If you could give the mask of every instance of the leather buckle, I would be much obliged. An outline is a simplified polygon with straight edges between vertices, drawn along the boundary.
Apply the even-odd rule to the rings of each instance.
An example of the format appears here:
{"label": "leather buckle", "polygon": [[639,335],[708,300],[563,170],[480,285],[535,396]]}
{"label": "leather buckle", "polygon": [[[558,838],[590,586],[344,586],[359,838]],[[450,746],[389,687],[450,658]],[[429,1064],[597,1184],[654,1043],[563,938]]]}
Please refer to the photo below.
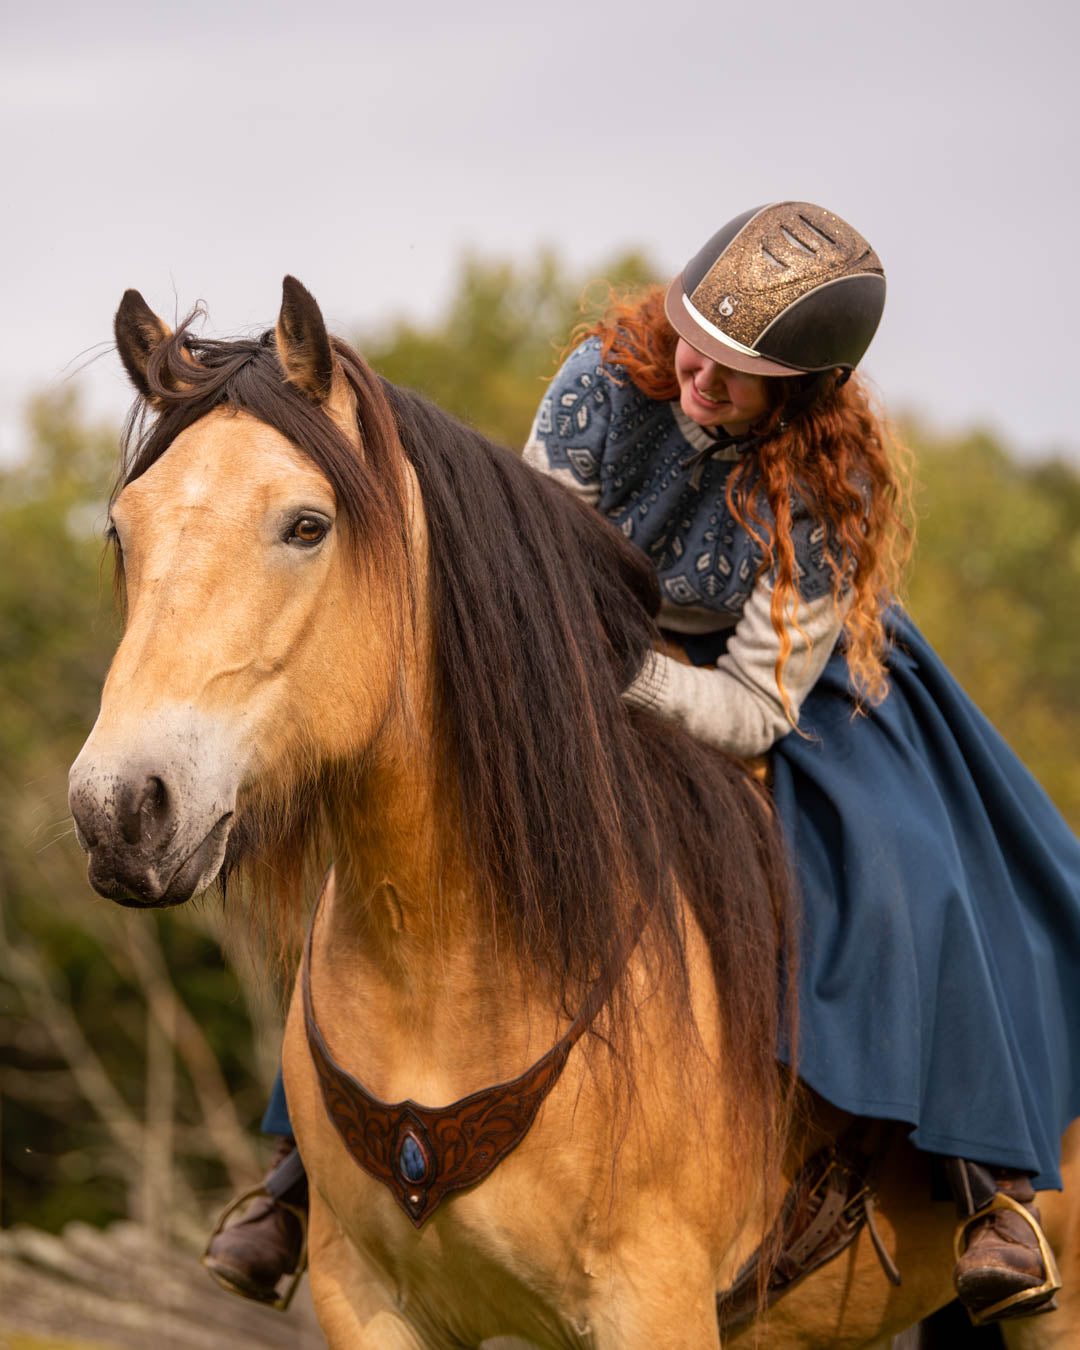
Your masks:
{"label": "leather buckle", "polygon": [[[209,1237],[200,1261],[221,1288],[236,1295],[282,1312],[287,1311],[307,1266],[308,1258],[308,1224],[306,1210],[272,1195],[265,1184],[260,1183],[233,1199],[221,1213]],[[283,1292],[260,1296],[240,1287],[222,1276],[221,1272],[208,1265],[211,1244],[226,1228],[233,1215],[252,1200],[260,1197],[269,1198],[296,1218],[301,1226],[301,1248],[296,1267],[287,1277],[287,1283]]]}

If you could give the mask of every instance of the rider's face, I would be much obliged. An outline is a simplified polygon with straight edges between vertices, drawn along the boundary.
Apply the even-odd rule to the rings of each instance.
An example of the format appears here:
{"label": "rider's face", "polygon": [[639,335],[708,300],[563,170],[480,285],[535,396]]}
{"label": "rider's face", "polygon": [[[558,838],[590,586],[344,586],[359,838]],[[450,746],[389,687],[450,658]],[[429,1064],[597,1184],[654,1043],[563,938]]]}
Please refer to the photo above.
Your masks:
{"label": "rider's face", "polygon": [[766,378],[733,370],[717,363],[680,338],[676,347],[674,361],[680,392],[680,402],[683,412],[695,422],[706,428],[722,427],[731,434],[738,434],[747,430],[769,410],[770,403]]}

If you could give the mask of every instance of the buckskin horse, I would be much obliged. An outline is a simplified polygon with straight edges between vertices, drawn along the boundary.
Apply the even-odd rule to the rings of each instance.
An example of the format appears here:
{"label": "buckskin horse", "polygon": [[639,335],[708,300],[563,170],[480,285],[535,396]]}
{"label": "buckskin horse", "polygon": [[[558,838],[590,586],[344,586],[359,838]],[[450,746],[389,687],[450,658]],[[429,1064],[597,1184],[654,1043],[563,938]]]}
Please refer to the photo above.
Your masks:
{"label": "buckskin horse", "polygon": [[[256,898],[272,930],[286,936],[331,858],[288,1020],[283,1059],[293,1123],[311,1182],[310,1281],[319,1318],[331,1347],[463,1347],[510,1335],[543,1347],[643,1350],[763,1343],[776,1348],[877,1345],[950,1298],[952,1206],[932,1203],[926,1164],[898,1137],[887,1148],[874,1189],[878,1222],[764,1313],[775,1224],[789,1182],[844,1124],[823,1106],[812,1109],[774,1053],[797,1036],[790,996],[794,922],[780,841],[762,788],[743,767],[620,697],[652,640],[656,598],[649,565],[596,514],[418,396],[386,384],[327,329],[311,295],[287,277],[277,328],[258,339],[219,343],[170,329],[130,290],[117,313],[118,349],[141,399],[109,516],[126,606],[126,631],[105,683],[100,716],[71,773],[71,805],[95,890],[127,906],[178,905],[222,878]],[[1009,1329],[1016,1345],[1065,1347],[1079,1318],[1071,1280],[1055,1313]],[[1065,1256],[1076,1224],[1061,1197],[1045,1196],[1046,1227]],[[741,1317],[718,1317],[718,1296],[749,1261]],[[900,1265],[900,1287],[884,1278],[871,1238]]]}

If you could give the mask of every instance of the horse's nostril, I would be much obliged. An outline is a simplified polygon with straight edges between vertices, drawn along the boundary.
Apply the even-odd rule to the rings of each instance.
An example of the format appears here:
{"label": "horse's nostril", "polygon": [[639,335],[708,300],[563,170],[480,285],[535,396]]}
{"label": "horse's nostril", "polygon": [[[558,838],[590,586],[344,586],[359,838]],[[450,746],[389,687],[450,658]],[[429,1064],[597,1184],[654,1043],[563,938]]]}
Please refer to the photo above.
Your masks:
{"label": "horse's nostril", "polygon": [[170,800],[168,791],[162,779],[156,776],[149,776],[140,789],[133,789],[121,804],[117,814],[120,833],[126,843],[133,846],[157,842],[164,832],[168,821]]}
{"label": "horse's nostril", "polygon": [[151,777],[148,782],[142,806],[144,812],[151,811],[155,816],[163,813],[167,804],[167,792],[164,784],[159,777]]}

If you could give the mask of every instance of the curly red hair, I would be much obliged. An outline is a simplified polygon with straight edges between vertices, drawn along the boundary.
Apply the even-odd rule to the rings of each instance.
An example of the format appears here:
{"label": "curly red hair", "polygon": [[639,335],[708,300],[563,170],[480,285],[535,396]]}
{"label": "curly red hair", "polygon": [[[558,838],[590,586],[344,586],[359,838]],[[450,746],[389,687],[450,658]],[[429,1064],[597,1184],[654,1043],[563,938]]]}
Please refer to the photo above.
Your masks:
{"label": "curly red hair", "polygon": [[[801,500],[828,531],[827,560],[832,573],[834,599],[845,606],[844,629],[848,664],[857,700],[879,703],[887,692],[884,658],[888,642],[882,613],[900,592],[913,543],[910,454],[872,403],[865,383],[854,375],[846,380],[831,376],[808,409],[797,411],[806,377],[768,379],[772,408],[755,430],[764,436],[729,476],[726,492],[729,509],[762,549],[761,572],[773,576],[772,621],[781,645],[775,674],[782,699],[788,705],[782,674],[792,649],[791,628],[797,628],[797,567],[791,533],[793,501]],[[603,360],[621,366],[635,386],[650,398],[669,401],[680,397],[673,356],[679,338],[664,314],[664,288],[654,288],[639,295],[613,301],[603,319],[575,330],[575,342],[592,335],[600,338]]]}

